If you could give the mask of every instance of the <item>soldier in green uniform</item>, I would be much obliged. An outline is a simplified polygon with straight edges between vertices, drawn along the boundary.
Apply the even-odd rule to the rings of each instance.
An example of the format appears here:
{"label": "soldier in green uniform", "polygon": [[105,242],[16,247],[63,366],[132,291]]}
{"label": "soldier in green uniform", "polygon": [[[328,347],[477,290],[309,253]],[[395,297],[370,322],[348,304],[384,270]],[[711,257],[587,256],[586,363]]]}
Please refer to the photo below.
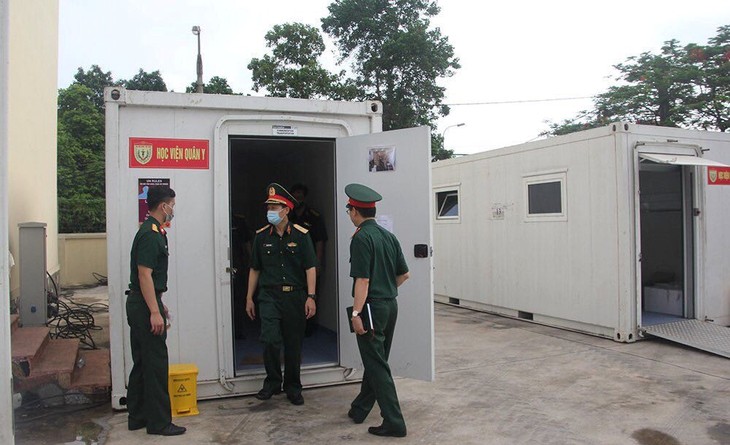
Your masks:
{"label": "soldier in green uniform", "polygon": [[[380,194],[362,184],[348,184],[344,190],[349,198],[347,210],[351,220],[357,228],[350,245],[350,276],[354,278],[352,324],[357,336],[358,346],[364,366],[364,372],[360,392],[352,402],[348,415],[355,423],[363,423],[377,400],[383,420],[381,426],[367,428],[369,433],[380,436],[405,437],[407,432],[388,361],[397,318],[397,288],[409,278],[409,271],[399,241],[392,233],[378,225],[375,220],[376,202],[382,199]],[[365,330],[360,315],[366,303],[370,306],[373,325],[372,333]]]}
{"label": "soldier in green uniform", "polygon": [[[306,320],[316,314],[316,256],[307,228],[288,222],[288,216],[297,201],[279,184],[273,183],[268,186],[267,219],[270,223],[257,231],[253,245],[246,303],[246,310],[251,320],[255,318],[256,310],[253,299],[254,292],[258,288],[258,311],[261,318],[261,340],[264,345],[264,361],[267,376],[262,388],[256,396],[259,400],[266,400],[281,392],[282,386],[289,400],[296,406],[304,403],[300,378],[301,352]],[[284,347],[285,371],[282,379],[280,351]]]}
{"label": "soldier in green uniform", "polygon": [[[308,187],[302,183],[297,183],[290,188],[290,192],[297,202],[297,204],[294,209],[289,215],[289,220],[293,223],[298,224],[309,230],[309,234],[314,245],[317,259],[317,282],[318,286],[316,291],[319,296],[319,284],[321,283],[322,273],[325,267],[325,244],[328,240],[326,228],[322,215],[316,210],[307,204],[306,199],[308,195]],[[318,322],[316,316],[307,320],[305,335],[307,337],[311,336],[318,328]],[[320,300],[320,310],[322,300]]]}
{"label": "soldier in green uniform", "polygon": [[146,429],[147,433],[168,436],[183,434],[187,429],[171,423],[171,409],[168,391],[168,352],[166,344],[166,331],[168,315],[167,307],[162,303],[162,294],[167,291],[168,253],[167,233],[163,227],[174,218],[175,192],[168,187],[150,187],[147,197],[149,216],[139,229],[134,239],[131,250],[131,267],[129,291],[126,303],[127,318],[130,329],[130,341],[133,364],[127,389],[128,430]]}

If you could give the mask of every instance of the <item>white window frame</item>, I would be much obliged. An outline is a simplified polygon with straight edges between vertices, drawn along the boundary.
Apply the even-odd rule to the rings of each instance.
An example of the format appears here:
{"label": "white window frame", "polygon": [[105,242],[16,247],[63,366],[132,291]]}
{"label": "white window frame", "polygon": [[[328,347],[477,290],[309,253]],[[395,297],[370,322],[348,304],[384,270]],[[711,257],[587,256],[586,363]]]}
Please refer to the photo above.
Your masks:
{"label": "white window frame", "polygon": [[[434,203],[434,216],[437,223],[459,223],[461,219],[461,202],[460,185],[450,185],[446,186],[441,186],[433,189]],[[438,205],[438,197],[439,193],[455,193],[457,198],[458,212],[458,216],[439,216],[440,209]]]}
{"label": "white window frame", "polygon": [[[523,176],[524,216],[524,222],[544,222],[567,221],[568,217],[567,194],[567,169],[554,171],[532,173]],[[550,183],[559,181],[560,185],[561,212],[557,213],[549,213],[529,214],[529,186],[539,184]]]}

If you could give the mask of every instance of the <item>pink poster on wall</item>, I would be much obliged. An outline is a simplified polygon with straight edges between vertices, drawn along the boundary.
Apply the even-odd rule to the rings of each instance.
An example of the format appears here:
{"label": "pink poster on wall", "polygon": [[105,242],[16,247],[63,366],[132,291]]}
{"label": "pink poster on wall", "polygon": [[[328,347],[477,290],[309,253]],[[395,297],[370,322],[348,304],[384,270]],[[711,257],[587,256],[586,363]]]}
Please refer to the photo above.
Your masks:
{"label": "pink poster on wall", "polygon": [[148,216],[147,195],[149,188],[155,186],[163,186],[170,187],[170,178],[140,178],[138,181],[138,208],[139,224],[142,224]]}

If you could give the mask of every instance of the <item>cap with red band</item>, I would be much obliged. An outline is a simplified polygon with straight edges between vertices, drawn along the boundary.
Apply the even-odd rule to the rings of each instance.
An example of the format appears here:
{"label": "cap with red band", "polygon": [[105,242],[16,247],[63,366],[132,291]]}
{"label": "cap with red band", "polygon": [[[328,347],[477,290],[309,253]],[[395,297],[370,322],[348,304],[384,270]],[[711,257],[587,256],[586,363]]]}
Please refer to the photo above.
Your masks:
{"label": "cap with red band", "polygon": [[345,193],[349,198],[348,205],[360,208],[375,208],[378,201],[382,200],[382,196],[372,189],[364,185],[354,183],[352,184],[348,184],[345,188]]}
{"label": "cap with red band", "polygon": [[348,204],[354,207],[365,208],[375,208],[377,203],[373,202],[364,202],[358,201],[352,198],[348,199]]}
{"label": "cap with red band", "polygon": [[293,209],[297,203],[297,201],[284,187],[277,183],[271,183],[267,188],[268,190],[266,204],[281,204]]}

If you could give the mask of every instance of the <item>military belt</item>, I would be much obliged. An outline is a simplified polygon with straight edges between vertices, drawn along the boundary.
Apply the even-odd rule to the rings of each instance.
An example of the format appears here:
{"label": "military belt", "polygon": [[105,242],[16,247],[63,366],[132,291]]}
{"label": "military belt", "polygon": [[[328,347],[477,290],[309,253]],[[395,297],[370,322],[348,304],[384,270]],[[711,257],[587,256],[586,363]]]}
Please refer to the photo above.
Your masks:
{"label": "military belt", "polygon": [[290,285],[270,285],[268,286],[263,286],[263,288],[268,289],[279,290],[283,292],[290,292],[303,289],[303,287],[301,287]]}

